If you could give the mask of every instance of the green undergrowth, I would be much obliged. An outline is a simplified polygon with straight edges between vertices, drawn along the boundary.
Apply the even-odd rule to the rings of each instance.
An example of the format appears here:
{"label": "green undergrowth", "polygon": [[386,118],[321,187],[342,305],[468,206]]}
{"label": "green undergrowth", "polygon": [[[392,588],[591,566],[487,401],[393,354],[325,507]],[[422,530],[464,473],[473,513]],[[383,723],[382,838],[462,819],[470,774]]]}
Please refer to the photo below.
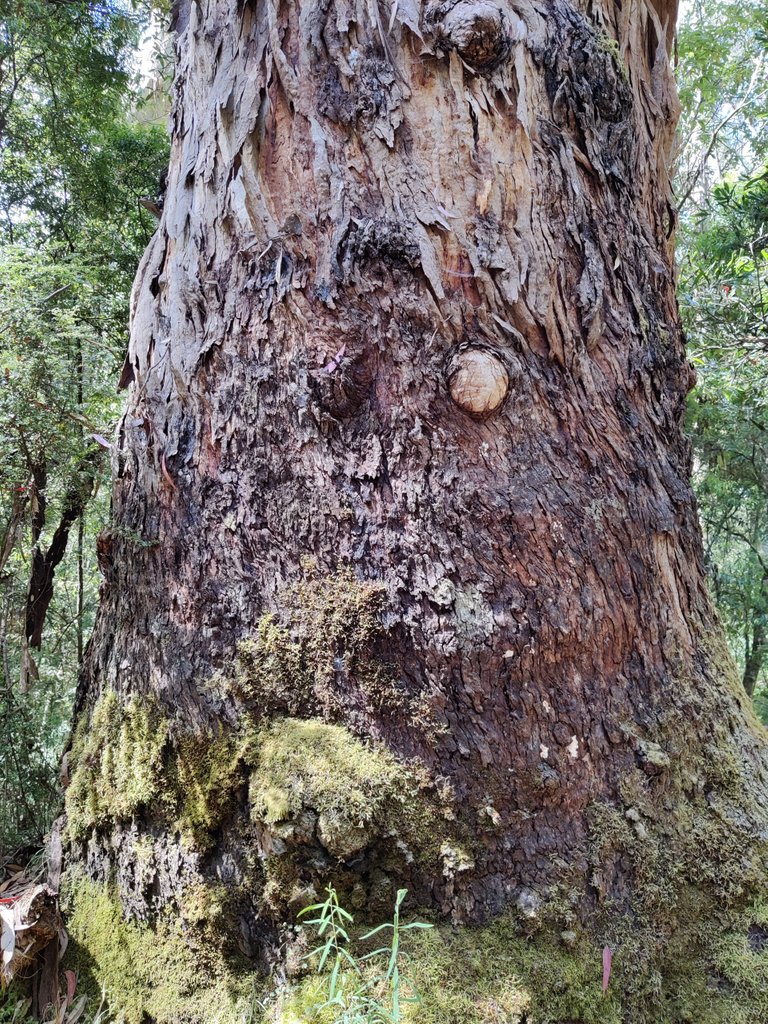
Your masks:
{"label": "green undergrowth", "polygon": [[[607,992],[602,989],[602,943],[591,933],[570,930],[559,933],[548,923],[534,929],[509,915],[482,927],[438,927],[409,934],[403,944],[403,970],[407,972],[409,991],[418,995],[418,1003],[403,1003],[401,1020],[413,1024],[723,1024],[763,1024],[768,1018],[768,953],[763,952],[768,923],[766,908],[751,907],[747,915],[732,919],[731,931],[712,907],[713,916],[681,928],[680,938],[657,936],[655,948],[646,945],[650,938],[641,932],[614,945],[612,970]],[[124,921],[117,898],[110,889],[81,880],[68,887],[70,946],[65,965],[77,971],[86,992],[98,993],[103,985],[115,1020],[127,1024],[208,1024],[250,1021],[266,1024],[337,1024],[336,1008],[326,1006],[328,979],[314,973],[270,995],[265,978],[225,958],[207,936],[165,917],[152,927]],[[655,979],[652,989],[634,987],[639,973]],[[349,983],[360,987],[357,975]]]}
{"label": "green undergrowth", "polygon": [[[602,992],[602,948],[582,943],[571,949],[557,936],[548,934],[526,937],[518,923],[506,916],[483,928],[460,928],[438,927],[409,934],[403,945],[403,970],[407,972],[409,989],[416,1001],[402,1003],[402,1021],[417,1024],[564,1024],[567,1020],[584,1024],[623,1024],[618,991]],[[322,1005],[323,980],[311,975],[281,996],[267,1019],[275,1024],[338,1024],[333,1011],[317,1009]]]}

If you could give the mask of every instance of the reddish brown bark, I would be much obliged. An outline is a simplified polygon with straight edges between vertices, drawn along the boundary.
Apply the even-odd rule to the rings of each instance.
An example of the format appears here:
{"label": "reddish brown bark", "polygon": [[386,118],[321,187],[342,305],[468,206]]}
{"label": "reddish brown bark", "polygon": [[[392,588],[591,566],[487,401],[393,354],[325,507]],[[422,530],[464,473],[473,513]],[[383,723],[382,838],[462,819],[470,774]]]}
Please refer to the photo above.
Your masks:
{"label": "reddish brown bark", "polygon": [[[642,789],[645,813],[676,829],[675,803],[725,798],[703,768],[710,749],[751,763],[749,810],[738,804],[744,836],[757,827],[765,781],[765,741],[714,653],[720,641],[704,578],[682,413],[690,379],[675,300],[674,209],[666,165],[677,112],[668,56],[674,21],[672,5],[473,2],[383,7],[359,2],[229,4],[208,0],[180,11],[172,158],[162,219],[136,280],[130,363],[134,377],[117,447],[113,532],[103,542],[104,594],[78,701],[82,710],[105,688],[159,698],[179,733],[233,723],[232,705],[205,681],[231,666],[237,642],[253,634],[266,611],[292,629],[291,585],[304,578],[303,557],[315,558],[318,580],[349,564],[358,578],[385,587],[382,628],[369,656],[388,667],[397,696],[376,704],[339,651],[332,707],[317,694],[291,713],[324,715],[424,766],[431,779],[451,784],[456,815],[474,842],[472,869],[406,878],[420,898],[459,920],[480,921],[566,877],[582,891],[581,915],[609,897],[629,906],[634,870],[620,852],[597,867],[590,853],[590,807],[623,804],[622,780]],[[118,880],[130,904],[128,825],[116,847],[97,834],[87,859],[96,875],[125,853]],[[201,871],[242,855],[245,839],[226,823]],[[169,900],[184,859],[164,862],[154,896]],[[346,866],[371,885],[377,850]],[[671,763],[699,780],[670,789]],[[159,826],[149,807],[134,825],[146,832]]]}

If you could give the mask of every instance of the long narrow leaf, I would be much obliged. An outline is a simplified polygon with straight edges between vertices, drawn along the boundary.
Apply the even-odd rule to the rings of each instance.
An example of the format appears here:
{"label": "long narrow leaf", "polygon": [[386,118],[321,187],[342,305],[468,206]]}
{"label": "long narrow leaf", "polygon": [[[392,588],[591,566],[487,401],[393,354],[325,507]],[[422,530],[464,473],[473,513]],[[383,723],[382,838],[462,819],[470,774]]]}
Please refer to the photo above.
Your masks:
{"label": "long narrow leaf", "polygon": [[360,941],[362,942],[366,941],[383,930],[392,929],[393,925],[388,922],[386,922],[370,930],[360,937]]}

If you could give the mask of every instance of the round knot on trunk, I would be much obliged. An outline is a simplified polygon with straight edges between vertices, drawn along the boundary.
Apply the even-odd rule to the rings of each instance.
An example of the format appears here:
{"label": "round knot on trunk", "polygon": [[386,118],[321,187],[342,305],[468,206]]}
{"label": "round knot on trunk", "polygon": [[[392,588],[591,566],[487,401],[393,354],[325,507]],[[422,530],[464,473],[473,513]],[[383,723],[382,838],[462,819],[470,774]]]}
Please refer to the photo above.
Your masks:
{"label": "round knot on trunk", "polygon": [[483,0],[460,0],[440,20],[439,31],[443,44],[456,50],[468,66],[479,72],[488,72],[498,66],[509,54],[512,41],[508,32],[504,14],[497,4]]}
{"label": "round knot on trunk", "polygon": [[451,397],[458,406],[476,418],[483,418],[495,412],[502,404],[509,388],[509,376],[506,368],[500,359],[488,350],[478,348],[464,349],[453,357],[449,369],[448,384]]}

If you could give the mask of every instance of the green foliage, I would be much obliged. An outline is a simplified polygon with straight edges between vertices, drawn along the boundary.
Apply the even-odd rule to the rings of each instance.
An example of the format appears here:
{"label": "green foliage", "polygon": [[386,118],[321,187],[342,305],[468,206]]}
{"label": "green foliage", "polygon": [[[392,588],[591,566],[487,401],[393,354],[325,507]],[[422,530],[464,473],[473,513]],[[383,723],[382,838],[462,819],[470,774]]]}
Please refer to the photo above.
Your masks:
{"label": "green foliage", "polygon": [[[94,503],[93,498],[108,475],[108,465],[91,433],[110,433],[109,423],[117,409],[108,371],[115,361],[107,346],[119,316],[113,305],[100,297],[98,275],[75,257],[67,257],[60,245],[34,252],[14,246],[0,247],[0,550],[0,626],[5,644],[0,676],[0,741],[9,754],[0,767],[0,783],[5,795],[0,808],[0,850],[39,840],[55,812],[57,763],[67,732],[72,695],[84,636],[90,624],[97,583],[96,560],[83,539],[105,515],[105,493]],[[81,508],[82,533],[75,522],[70,525],[79,543],[55,568],[53,601],[45,617],[41,649],[32,653],[26,643],[29,581],[34,568],[46,554],[73,508]]]}
{"label": "green foliage", "polygon": [[6,992],[0,992],[0,1024],[31,1024],[35,1020],[31,1015],[31,1000],[20,997],[13,993]]}
{"label": "green foliage", "polygon": [[704,204],[712,188],[724,176],[749,172],[759,161],[768,141],[768,122],[764,116],[768,91],[768,68],[763,60],[768,30],[768,14],[761,0],[739,2],[716,0],[694,0],[682,9],[678,31],[675,68],[681,104],[676,173],[676,195],[683,203],[684,213],[688,213],[691,205]]}
{"label": "green foliage", "polygon": [[154,229],[154,220],[136,201],[140,195],[156,196],[160,172],[167,162],[168,142],[161,128],[139,123],[134,112],[138,97],[132,81],[132,59],[150,7],[117,2],[99,6],[84,2],[52,3],[42,0],[0,1],[3,30],[0,34],[0,632],[4,640],[0,671],[0,744],[8,754],[0,764],[0,852],[40,842],[57,809],[57,766],[64,743],[75,684],[99,587],[93,540],[108,516],[108,459],[101,438],[110,438],[119,409],[115,386],[126,349],[129,294],[139,256]]}
{"label": "green foliage", "polygon": [[689,7],[680,31],[678,78],[683,109],[681,150],[676,188],[683,202],[680,238],[680,301],[692,362],[698,373],[698,386],[689,399],[688,427],[694,443],[694,481],[698,495],[712,588],[748,693],[757,692],[756,707],[762,709],[768,651],[768,239],[768,176],[764,167],[768,148],[768,121],[765,117],[768,75],[764,54],[768,18],[763,4],[717,4],[705,0]]}
{"label": "green foliage", "polygon": [[[150,10],[118,1],[96,7],[82,0],[60,4],[38,0],[4,1],[0,6],[4,29],[0,43],[0,199],[7,241],[56,239],[78,249],[78,238],[90,218],[100,221],[125,214],[127,197],[136,213],[136,193],[130,194],[147,161],[136,145],[142,139],[157,152],[159,133],[154,144],[149,142],[152,132],[120,130],[131,88],[131,60]],[[162,164],[154,166],[154,182]]]}
{"label": "green foliage", "polygon": [[421,1003],[403,964],[402,935],[408,931],[428,929],[433,925],[421,922],[401,923],[401,908],[408,890],[398,889],[392,920],[379,925],[359,936],[358,945],[364,945],[375,937],[389,933],[389,942],[362,954],[353,954],[349,930],[354,917],[340,905],[334,887],[328,887],[326,901],[305,908],[300,914],[317,913],[316,917],[307,919],[306,924],[315,926],[319,943],[304,959],[315,962],[317,973],[325,973],[325,999],[307,1007],[308,1020],[318,1019],[329,1024],[401,1024],[405,1019],[404,1008]]}

